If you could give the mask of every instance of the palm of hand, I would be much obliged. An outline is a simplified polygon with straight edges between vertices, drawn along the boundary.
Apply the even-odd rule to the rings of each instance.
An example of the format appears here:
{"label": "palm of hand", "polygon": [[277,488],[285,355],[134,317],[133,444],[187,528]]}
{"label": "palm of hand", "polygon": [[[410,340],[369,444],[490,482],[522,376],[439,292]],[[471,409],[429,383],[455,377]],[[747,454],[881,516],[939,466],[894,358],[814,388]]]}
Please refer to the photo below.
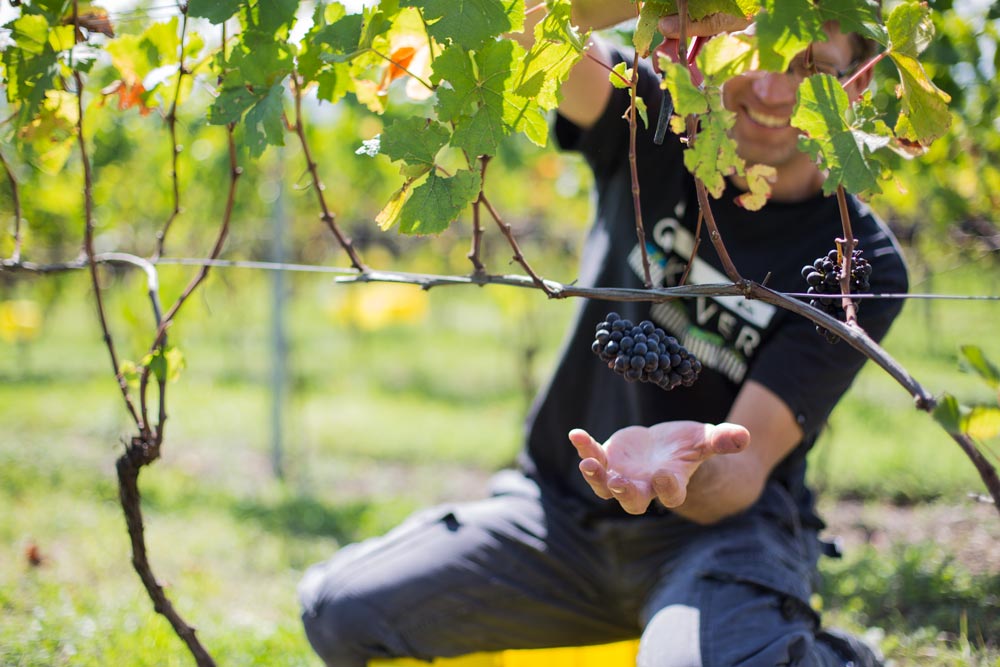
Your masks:
{"label": "palm of hand", "polygon": [[732,453],[743,449],[749,441],[749,434],[741,427],[726,424],[724,428],[692,421],[677,421],[658,424],[648,428],[635,426],[622,429],[613,434],[603,446],[582,429],[570,432],[571,442],[576,446],[581,459],[580,470],[596,494],[605,499],[616,498],[626,511],[637,514],[645,511],[652,500],[657,498],[667,507],[676,507],[685,501],[689,479],[703,462],[717,453]]}
{"label": "palm of hand", "polygon": [[616,476],[635,482],[651,483],[655,474],[671,471],[689,478],[704,457],[703,453],[707,440],[705,425],[694,422],[673,422],[648,428],[631,427],[618,431],[605,443],[604,450],[609,479],[613,480]]}

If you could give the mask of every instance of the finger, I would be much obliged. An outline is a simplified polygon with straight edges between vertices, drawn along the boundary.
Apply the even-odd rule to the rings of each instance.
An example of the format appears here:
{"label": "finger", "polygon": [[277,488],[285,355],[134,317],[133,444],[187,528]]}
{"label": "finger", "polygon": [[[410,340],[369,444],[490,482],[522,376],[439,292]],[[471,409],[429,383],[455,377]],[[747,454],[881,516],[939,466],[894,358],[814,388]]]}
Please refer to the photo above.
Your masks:
{"label": "finger", "polygon": [[594,458],[587,458],[580,461],[579,468],[585,480],[597,496],[606,500],[610,499],[614,496],[607,487],[607,478],[606,471]]}
{"label": "finger", "polygon": [[676,507],[682,504],[686,499],[687,490],[686,485],[681,482],[675,474],[669,471],[661,471],[653,475],[652,482],[652,488],[658,499],[664,506],[669,508]]}
{"label": "finger", "polygon": [[[699,36],[710,37],[721,33],[738,31],[746,29],[750,24],[746,19],[725,13],[715,13],[696,21],[688,20],[685,28],[688,37]],[[658,23],[658,29],[665,37],[676,39],[680,38],[680,20],[678,15],[669,15],[661,18]]]}
{"label": "finger", "polygon": [[654,50],[654,55],[653,60],[654,70],[658,73],[662,72],[660,65],[661,56],[666,58],[670,61],[675,63],[679,61],[679,40],[666,38]]}
{"label": "finger", "polygon": [[588,432],[582,429],[574,429],[569,432],[569,439],[576,449],[581,459],[592,458],[596,460],[602,468],[607,468],[607,461],[604,449]]}
{"label": "finger", "polygon": [[749,431],[743,426],[730,423],[720,423],[713,428],[708,438],[708,449],[715,454],[730,454],[742,451],[750,444],[751,437]]}
{"label": "finger", "polygon": [[651,500],[649,493],[644,493],[635,482],[612,472],[608,474],[607,483],[608,488],[625,511],[631,514],[642,514],[646,511]]}

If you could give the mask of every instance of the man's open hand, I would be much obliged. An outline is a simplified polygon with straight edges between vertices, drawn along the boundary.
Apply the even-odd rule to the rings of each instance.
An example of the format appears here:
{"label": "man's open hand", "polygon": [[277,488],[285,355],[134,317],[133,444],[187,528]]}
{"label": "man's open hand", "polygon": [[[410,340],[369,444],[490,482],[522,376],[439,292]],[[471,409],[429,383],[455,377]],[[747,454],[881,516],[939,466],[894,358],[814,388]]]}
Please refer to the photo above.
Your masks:
{"label": "man's open hand", "polygon": [[717,454],[729,454],[741,451],[749,444],[750,434],[745,427],[727,423],[715,425],[692,421],[674,421],[657,424],[651,427],[632,426],[617,431],[602,445],[583,429],[573,429],[568,435],[581,459],[579,469],[595,494],[604,499],[617,499],[623,508],[631,514],[643,514],[655,497],[666,507],[678,507],[686,499],[689,480],[702,463]]}

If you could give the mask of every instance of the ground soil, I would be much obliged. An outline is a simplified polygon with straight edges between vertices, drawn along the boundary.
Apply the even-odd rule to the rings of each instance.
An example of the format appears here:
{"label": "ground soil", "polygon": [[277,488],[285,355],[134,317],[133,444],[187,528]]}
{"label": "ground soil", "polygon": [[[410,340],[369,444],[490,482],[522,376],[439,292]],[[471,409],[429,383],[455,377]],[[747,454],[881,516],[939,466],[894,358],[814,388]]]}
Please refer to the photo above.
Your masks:
{"label": "ground soil", "polygon": [[841,500],[821,503],[821,513],[829,525],[825,535],[839,537],[845,550],[861,544],[870,544],[880,550],[892,549],[894,545],[934,542],[971,573],[1000,575],[1000,512],[994,503],[971,499],[963,504],[934,503],[902,506],[886,503]]}

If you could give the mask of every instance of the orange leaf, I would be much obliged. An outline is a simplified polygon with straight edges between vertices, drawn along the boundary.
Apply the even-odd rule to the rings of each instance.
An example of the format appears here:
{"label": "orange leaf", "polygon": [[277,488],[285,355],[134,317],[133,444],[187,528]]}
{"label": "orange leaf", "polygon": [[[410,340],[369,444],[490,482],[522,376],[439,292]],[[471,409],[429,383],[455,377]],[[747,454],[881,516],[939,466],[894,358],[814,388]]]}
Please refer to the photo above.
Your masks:
{"label": "orange leaf", "polygon": [[384,94],[391,82],[408,74],[407,70],[414,58],[417,52],[416,48],[412,46],[401,46],[390,54],[390,63],[383,73],[378,89],[379,94]]}
{"label": "orange leaf", "polygon": [[153,109],[146,105],[142,97],[147,92],[141,82],[136,82],[130,84],[123,80],[118,80],[105,87],[101,91],[103,95],[108,96],[117,94],[119,98],[117,108],[121,111],[127,110],[133,107],[138,107],[141,116],[147,116]]}

